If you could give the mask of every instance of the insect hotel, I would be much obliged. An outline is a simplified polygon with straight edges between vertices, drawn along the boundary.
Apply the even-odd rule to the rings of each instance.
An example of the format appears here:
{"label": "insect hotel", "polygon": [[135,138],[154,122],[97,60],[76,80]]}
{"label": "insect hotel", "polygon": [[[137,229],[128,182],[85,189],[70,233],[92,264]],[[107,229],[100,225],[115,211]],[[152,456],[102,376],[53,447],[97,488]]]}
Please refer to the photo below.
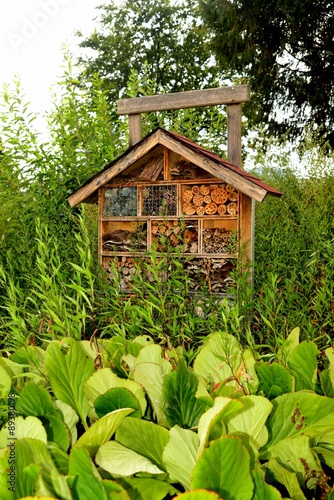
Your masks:
{"label": "insect hotel", "polygon": [[[140,140],[138,113],[129,113],[131,146],[126,152],[88,180],[68,198],[72,208],[83,202],[98,203],[99,233],[99,260],[111,279],[113,273],[117,272],[121,290],[130,292],[137,259],[147,259],[152,248],[162,256],[168,252],[183,260],[193,291],[197,290],[203,279],[212,293],[225,294],[232,280],[231,273],[240,254],[240,249],[244,248],[246,260],[252,261],[254,200],[261,202],[267,194],[281,196],[280,192],[248,173],[238,166],[223,159],[181,135],[159,128]],[[186,107],[183,103],[177,107]]]}

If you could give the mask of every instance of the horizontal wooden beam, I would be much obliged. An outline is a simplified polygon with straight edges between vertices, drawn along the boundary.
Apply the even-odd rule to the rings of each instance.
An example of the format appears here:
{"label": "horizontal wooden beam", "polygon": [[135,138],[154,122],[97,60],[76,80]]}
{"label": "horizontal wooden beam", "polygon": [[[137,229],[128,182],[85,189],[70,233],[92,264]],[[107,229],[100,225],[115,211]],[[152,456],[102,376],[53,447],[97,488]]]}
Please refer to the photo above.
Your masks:
{"label": "horizontal wooden beam", "polygon": [[182,92],[169,94],[165,94],[154,96],[148,96],[124,99],[117,101],[118,109],[118,114],[123,115],[127,115],[169,110],[225,104],[233,104],[245,102],[250,99],[248,85],[240,85],[236,86],[229,86],[217,88]]}

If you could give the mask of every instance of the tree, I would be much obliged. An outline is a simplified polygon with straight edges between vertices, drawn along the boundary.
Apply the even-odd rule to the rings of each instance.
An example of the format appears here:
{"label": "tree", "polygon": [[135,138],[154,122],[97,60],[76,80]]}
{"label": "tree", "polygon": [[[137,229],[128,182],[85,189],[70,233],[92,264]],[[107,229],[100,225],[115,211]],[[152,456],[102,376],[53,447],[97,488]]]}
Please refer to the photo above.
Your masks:
{"label": "tree", "polygon": [[289,132],[290,137],[302,137],[306,124],[310,124],[318,135],[322,135],[334,148],[334,42],[333,38],[334,26],[334,0],[241,0],[200,0],[202,17],[213,34],[212,46],[219,62],[223,67],[227,65],[238,74],[249,79],[253,97],[248,107],[248,115],[252,124],[267,123],[269,133]]}
{"label": "tree", "polygon": [[155,84],[154,92],[175,92],[203,88],[217,85],[222,76],[216,65],[209,48],[208,42],[211,36],[205,28],[191,0],[184,0],[177,4],[169,0],[156,1],[152,0],[127,0],[120,6],[113,0],[100,7],[102,13],[99,20],[101,29],[82,41],[79,46],[93,50],[81,58],[87,74],[98,73],[104,81],[111,100],[124,96],[130,75],[133,70],[141,77],[148,70],[149,77]]}

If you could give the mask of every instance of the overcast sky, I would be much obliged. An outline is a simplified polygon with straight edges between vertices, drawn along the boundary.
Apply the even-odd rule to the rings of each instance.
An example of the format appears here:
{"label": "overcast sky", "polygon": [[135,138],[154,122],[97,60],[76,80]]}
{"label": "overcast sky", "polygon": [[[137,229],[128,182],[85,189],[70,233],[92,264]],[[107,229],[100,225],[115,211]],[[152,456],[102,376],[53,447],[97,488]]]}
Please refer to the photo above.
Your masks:
{"label": "overcast sky", "polygon": [[61,73],[61,65],[62,61],[61,46],[66,43],[74,50],[75,44],[74,30],[82,30],[85,36],[93,32],[95,25],[93,18],[97,16],[99,12],[94,8],[104,3],[104,0],[0,0],[0,55],[1,59],[0,72],[0,85],[11,80],[16,73],[20,77],[25,91],[34,111],[43,111],[49,107],[50,86]]}

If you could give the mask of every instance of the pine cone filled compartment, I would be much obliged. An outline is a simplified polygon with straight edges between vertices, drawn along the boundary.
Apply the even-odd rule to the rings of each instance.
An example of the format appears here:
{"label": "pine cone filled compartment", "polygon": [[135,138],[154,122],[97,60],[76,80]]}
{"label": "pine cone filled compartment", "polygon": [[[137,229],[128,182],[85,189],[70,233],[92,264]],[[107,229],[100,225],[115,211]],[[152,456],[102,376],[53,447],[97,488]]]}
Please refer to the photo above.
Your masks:
{"label": "pine cone filled compartment", "polygon": [[213,216],[217,215],[236,216],[238,213],[238,202],[239,198],[238,193],[232,185],[223,183],[218,183],[216,184],[195,184],[183,185],[181,191],[181,213],[186,216]]}
{"label": "pine cone filled compartment", "polygon": [[171,249],[177,249],[182,252],[194,254],[198,253],[198,221],[171,220],[167,221],[163,220],[152,220],[151,223],[152,245],[160,252],[164,252]]}

